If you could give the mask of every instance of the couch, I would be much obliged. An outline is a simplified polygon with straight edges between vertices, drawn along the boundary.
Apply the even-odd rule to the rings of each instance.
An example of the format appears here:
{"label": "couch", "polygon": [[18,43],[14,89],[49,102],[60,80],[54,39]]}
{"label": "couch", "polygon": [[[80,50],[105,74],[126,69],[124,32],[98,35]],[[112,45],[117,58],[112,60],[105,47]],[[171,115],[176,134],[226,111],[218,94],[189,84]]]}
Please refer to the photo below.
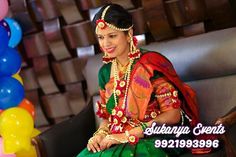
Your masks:
{"label": "couch", "polygon": [[[201,120],[204,125],[213,125],[218,118],[222,117],[223,124],[227,125],[226,130],[226,134],[222,136],[222,145],[212,153],[203,155],[195,155],[199,157],[233,157],[236,149],[236,96],[236,28],[227,28],[229,29],[219,30],[185,38],[181,38],[167,41],[157,42],[144,46],[142,48],[159,52],[168,58],[173,64],[181,79],[190,85],[196,91]],[[99,119],[96,118],[94,114],[94,102],[99,99],[98,92],[97,73],[102,64],[102,53],[89,58],[83,71],[88,87],[87,92],[90,97],[87,106],[79,114],[68,120],[60,123],[52,127],[48,130],[35,137],[32,141],[36,148],[39,157],[72,157],[79,153],[86,145],[88,140],[96,129]],[[188,152],[180,157],[188,157],[195,156]]]}

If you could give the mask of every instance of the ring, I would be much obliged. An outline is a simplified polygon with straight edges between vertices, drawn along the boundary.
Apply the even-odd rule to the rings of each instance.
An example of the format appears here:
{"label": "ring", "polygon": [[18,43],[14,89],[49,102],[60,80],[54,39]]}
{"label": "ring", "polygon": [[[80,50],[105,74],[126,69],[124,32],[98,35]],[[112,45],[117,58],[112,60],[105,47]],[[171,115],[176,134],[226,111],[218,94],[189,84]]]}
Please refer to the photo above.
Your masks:
{"label": "ring", "polygon": [[94,141],[91,137],[88,141],[88,143],[90,143],[94,142]]}

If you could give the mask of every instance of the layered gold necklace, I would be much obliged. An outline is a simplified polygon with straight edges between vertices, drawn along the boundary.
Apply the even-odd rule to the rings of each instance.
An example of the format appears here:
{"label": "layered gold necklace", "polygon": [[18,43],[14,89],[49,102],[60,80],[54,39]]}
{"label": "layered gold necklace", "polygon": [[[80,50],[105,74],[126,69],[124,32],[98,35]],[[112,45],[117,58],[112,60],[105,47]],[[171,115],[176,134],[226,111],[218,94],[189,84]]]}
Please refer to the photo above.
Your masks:
{"label": "layered gold necklace", "polygon": [[115,105],[116,107],[118,103],[117,102],[117,96],[120,96],[122,92],[122,89],[125,88],[124,98],[121,108],[124,109],[125,109],[127,99],[128,89],[130,81],[131,68],[134,60],[132,58],[127,65],[126,65],[122,67],[124,68],[119,70],[124,73],[124,77],[123,80],[120,79],[118,71],[118,64],[116,59],[115,58],[112,62],[114,69],[113,67],[114,72],[113,70],[114,76],[114,86],[113,91],[115,103]]}

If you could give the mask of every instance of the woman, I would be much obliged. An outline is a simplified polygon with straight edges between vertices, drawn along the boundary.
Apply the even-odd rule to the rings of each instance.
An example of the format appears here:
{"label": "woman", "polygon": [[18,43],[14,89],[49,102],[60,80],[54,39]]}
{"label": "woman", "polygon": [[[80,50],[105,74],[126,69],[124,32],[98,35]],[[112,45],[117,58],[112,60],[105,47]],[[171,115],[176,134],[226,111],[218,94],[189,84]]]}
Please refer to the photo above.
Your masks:
{"label": "woman", "polygon": [[198,116],[194,92],[185,84],[180,81],[171,63],[164,57],[158,53],[154,52],[141,52],[136,46],[137,42],[133,35],[133,28],[132,17],[125,9],[118,5],[114,4],[110,4],[103,7],[95,16],[93,22],[95,25],[95,30],[101,49],[104,53],[103,62],[105,63],[99,72],[99,83],[101,100],[97,104],[98,109],[97,116],[104,118],[99,128],[89,140],[87,146],[78,156],[149,156],[156,156],[160,157],[165,156],[178,156],[185,149],[172,148],[174,149],[167,149],[155,148],[155,139],[168,139],[176,137],[171,135],[162,135],[147,137],[143,135],[146,128],[151,126],[154,121],[160,125],[164,124],[169,125],[194,125],[198,120]]}

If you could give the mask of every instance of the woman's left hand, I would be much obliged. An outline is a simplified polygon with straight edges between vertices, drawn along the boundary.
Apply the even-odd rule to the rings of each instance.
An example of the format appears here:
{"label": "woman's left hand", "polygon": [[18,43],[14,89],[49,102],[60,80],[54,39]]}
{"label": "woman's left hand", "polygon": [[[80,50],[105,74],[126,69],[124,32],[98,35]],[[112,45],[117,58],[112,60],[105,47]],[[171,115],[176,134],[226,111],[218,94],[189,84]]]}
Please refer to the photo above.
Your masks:
{"label": "woman's left hand", "polygon": [[101,141],[100,145],[100,149],[102,150],[110,148],[111,145],[124,143],[124,141],[127,141],[127,138],[125,134],[123,133],[121,134],[112,134],[107,136]]}

